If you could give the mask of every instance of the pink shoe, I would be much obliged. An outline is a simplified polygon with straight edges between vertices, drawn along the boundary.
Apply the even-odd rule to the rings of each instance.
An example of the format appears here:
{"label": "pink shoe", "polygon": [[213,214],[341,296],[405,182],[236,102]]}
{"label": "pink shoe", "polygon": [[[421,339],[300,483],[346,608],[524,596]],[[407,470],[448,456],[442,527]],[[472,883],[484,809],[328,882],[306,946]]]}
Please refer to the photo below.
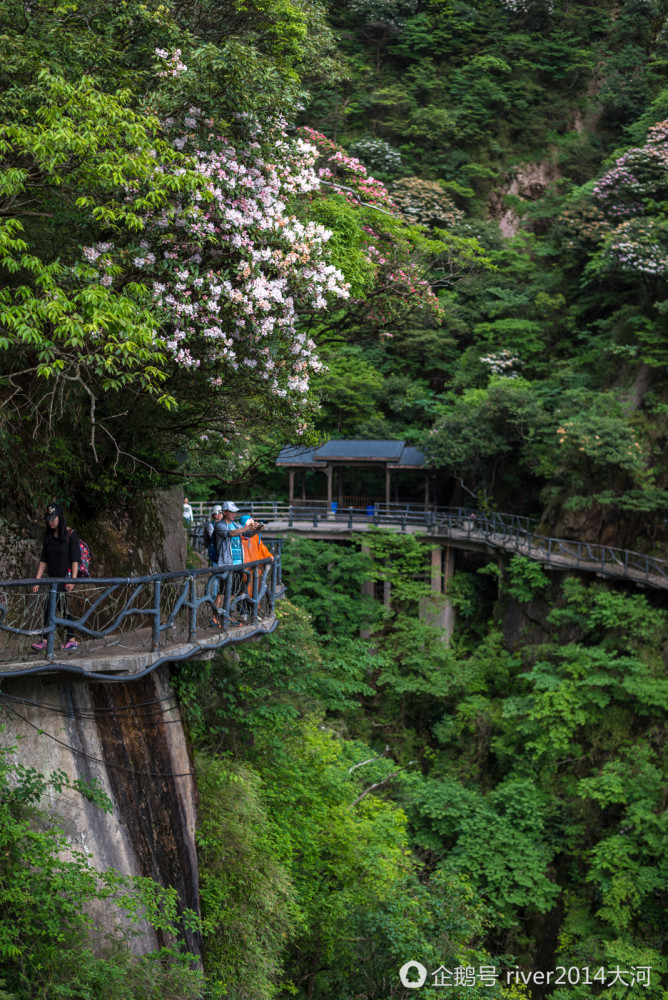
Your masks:
{"label": "pink shoe", "polygon": [[30,648],[34,651],[39,652],[46,650],[48,644],[46,639],[44,639],[39,641],[32,644]]}
{"label": "pink shoe", "polygon": [[61,647],[63,651],[64,650],[77,650],[79,646],[77,639],[70,639]]}

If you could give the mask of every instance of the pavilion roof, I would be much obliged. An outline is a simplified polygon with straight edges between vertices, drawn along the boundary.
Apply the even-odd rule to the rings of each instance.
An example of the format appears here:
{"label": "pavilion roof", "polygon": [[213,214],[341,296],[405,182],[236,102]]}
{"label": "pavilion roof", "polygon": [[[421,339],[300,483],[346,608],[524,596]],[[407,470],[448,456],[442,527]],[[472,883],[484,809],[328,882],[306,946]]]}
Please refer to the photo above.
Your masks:
{"label": "pavilion roof", "polygon": [[276,460],[276,465],[294,466],[303,467],[311,467],[315,468],[324,467],[324,463],[315,461],[315,454],[318,448],[308,448],[288,445],[282,448]]}
{"label": "pavilion roof", "polygon": [[390,468],[405,468],[422,469],[425,467],[426,455],[419,449],[412,446],[406,446],[403,450],[399,460],[396,464],[392,464]]}
{"label": "pavilion roof", "polygon": [[301,448],[297,446],[287,446],[282,449],[276,461],[276,465],[299,467],[321,468],[328,462],[376,463],[395,468],[424,468],[426,455],[418,449],[408,445],[402,440],[334,439],[317,448]]}

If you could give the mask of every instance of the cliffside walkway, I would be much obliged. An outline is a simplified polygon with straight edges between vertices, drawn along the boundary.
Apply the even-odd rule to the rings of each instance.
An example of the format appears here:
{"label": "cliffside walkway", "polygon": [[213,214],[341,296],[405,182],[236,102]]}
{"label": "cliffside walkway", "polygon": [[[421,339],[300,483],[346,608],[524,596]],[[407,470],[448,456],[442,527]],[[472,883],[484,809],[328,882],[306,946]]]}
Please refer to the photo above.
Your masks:
{"label": "cliffside walkway", "polygon": [[[668,589],[668,562],[632,551],[586,542],[549,537],[535,533],[536,522],[522,516],[500,513],[485,513],[464,508],[437,507],[414,504],[377,504],[369,508],[346,508],[328,509],[325,502],[310,501],[292,505],[271,501],[252,501],[242,507],[256,519],[267,522],[267,530],[273,535],[297,534],[316,539],[346,538],[374,527],[385,527],[407,533],[430,536],[436,542],[449,544],[453,548],[522,555],[555,570],[576,570],[629,581],[643,587]],[[197,530],[201,531],[213,502],[193,505],[196,513]]]}
{"label": "cliffside walkway", "polygon": [[[142,677],[164,662],[192,658],[206,658],[225,645],[258,637],[276,628],[275,603],[282,591],[281,540],[267,543],[274,556],[228,570],[200,569],[126,578],[82,578],[75,580],[32,580],[0,581],[0,678],[38,673],[64,672],[95,680],[123,680]],[[75,636],[79,644],[78,650],[63,651],[67,631]],[[35,653],[30,646],[45,637],[45,650]],[[65,581],[75,584],[66,601],[62,588]],[[215,607],[216,593],[223,595],[221,610]],[[40,590],[33,594],[36,583]]]}

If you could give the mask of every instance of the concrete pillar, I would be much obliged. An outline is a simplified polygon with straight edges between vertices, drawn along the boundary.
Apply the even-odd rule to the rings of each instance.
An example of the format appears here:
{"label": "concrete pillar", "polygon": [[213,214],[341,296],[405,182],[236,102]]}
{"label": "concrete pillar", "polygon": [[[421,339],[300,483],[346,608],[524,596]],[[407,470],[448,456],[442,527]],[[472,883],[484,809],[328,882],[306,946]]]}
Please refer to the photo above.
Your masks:
{"label": "concrete pillar", "polygon": [[421,617],[431,625],[441,630],[443,640],[448,646],[454,630],[454,608],[451,601],[447,598],[448,587],[454,572],[454,553],[448,546],[445,552],[441,546],[435,546],[431,552],[431,592],[434,598],[433,602],[426,602],[421,611]]}
{"label": "concrete pillar", "polygon": [[391,582],[387,579],[383,584],[383,602],[385,607],[389,608],[391,604]]}
{"label": "concrete pillar", "polygon": [[442,592],[442,573],[443,551],[441,546],[435,546],[431,552],[431,593],[440,595]]}
{"label": "concrete pillar", "polygon": [[[375,584],[373,580],[363,580],[361,587],[362,596],[374,598]],[[360,628],[360,638],[367,640],[370,638],[370,629]],[[361,552],[369,557],[371,551],[369,545],[361,545]]]}
{"label": "concrete pillar", "polygon": [[454,632],[455,624],[455,609],[451,599],[448,597],[449,585],[454,575],[455,567],[455,551],[448,546],[446,549],[443,564],[443,592],[445,596],[444,622],[445,634],[445,640],[448,645]]}

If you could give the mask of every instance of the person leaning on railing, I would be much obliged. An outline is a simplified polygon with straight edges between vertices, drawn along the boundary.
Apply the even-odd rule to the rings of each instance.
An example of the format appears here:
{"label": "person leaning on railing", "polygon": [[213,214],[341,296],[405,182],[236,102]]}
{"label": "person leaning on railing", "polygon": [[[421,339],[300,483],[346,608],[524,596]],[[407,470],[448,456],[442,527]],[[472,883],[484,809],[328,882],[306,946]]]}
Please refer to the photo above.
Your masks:
{"label": "person leaning on railing", "polygon": [[[46,527],[40,560],[35,579],[42,579],[46,571],[51,578],[63,578],[69,576],[73,579],[77,578],[81,555],[78,534],[72,529],[68,529],[63,509],[60,504],[49,504],[45,510],[44,516]],[[72,583],[58,584],[58,594],[56,608],[56,615],[62,609],[62,617],[69,621],[75,620],[69,612],[67,593],[75,587]],[[78,643],[72,630],[68,627],[63,650],[78,650]],[[32,644],[32,651],[41,652],[47,648],[47,638],[44,634],[42,639]],[[48,625],[49,615],[49,598],[47,594],[44,612],[44,625]],[[38,593],[39,585],[34,584],[33,593]]]}

